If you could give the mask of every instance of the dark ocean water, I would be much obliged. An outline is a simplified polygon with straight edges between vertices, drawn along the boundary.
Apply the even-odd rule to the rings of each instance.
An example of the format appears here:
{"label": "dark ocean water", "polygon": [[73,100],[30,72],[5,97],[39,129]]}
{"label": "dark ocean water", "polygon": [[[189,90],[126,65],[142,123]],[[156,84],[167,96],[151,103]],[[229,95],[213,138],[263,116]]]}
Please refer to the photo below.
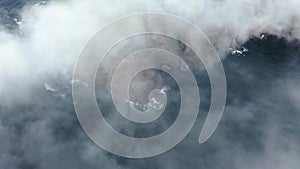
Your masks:
{"label": "dark ocean water", "polygon": [[23,6],[27,5],[31,5],[39,3],[44,4],[52,0],[39,1],[41,0],[1,0],[0,3],[0,19],[1,27],[3,27],[8,31],[13,31],[19,28],[18,27],[18,26],[14,19],[20,20],[20,16],[19,13]]}
{"label": "dark ocean water", "polygon": [[[289,88],[277,88],[275,84],[286,84],[294,81],[297,86],[300,78],[300,44],[297,40],[289,41],[275,35],[266,35],[266,38],[250,37],[248,41],[242,45],[249,50],[244,56],[228,54],[223,63],[226,74],[228,89],[227,103],[222,121],[213,137],[203,145],[199,145],[196,139],[204,120],[199,117],[198,122],[188,137],[174,149],[160,156],[147,159],[133,160],[116,156],[105,152],[92,143],[83,132],[76,117],[71,98],[71,90],[67,90],[67,99],[62,101],[48,92],[42,87],[36,89],[36,95],[30,104],[17,104],[11,107],[2,107],[0,102],[0,117],[2,125],[10,132],[0,134],[0,139],[3,143],[0,149],[0,167],[29,169],[50,168],[105,168],[109,169],[122,168],[154,169],[161,168],[184,169],[182,168],[229,169],[241,168],[235,162],[241,158],[245,166],[260,160],[253,160],[252,156],[259,158],[265,156],[264,152],[268,150],[268,143],[267,138],[270,133],[267,129],[277,128],[279,134],[275,136],[276,146],[283,146],[283,150],[293,148],[286,145],[291,141],[296,146],[300,146],[300,127],[299,123],[300,117],[300,112],[284,94]],[[39,2],[38,0],[0,0],[0,12],[1,24],[6,30],[14,32],[18,28],[13,18],[19,18],[18,12],[26,3],[33,4]],[[89,155],[84,152],[89,148],[93,149]],[[208,107],[208,103],[204,103],[203,113]],[[210,83],[202,83],[207,87]],[[51,135],[51,140],[46,139]],[[282,140],[281,135],[286,139]],[[42,124],[45,120],[47,124]],[[202,77],[207,80],[206,76]]]}

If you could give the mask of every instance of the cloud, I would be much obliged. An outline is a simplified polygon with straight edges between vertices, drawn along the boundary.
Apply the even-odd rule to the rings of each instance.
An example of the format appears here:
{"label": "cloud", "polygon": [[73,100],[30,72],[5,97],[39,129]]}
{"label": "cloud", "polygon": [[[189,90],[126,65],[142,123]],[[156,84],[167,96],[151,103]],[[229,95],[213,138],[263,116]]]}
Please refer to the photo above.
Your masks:
{"label": "cloud", "polygon": [[[239,1],[227,0],[188,0],[183,2],[178,0],[149,1],[97,0],[75,0],[73,1],[52,1],[45,5],[26,5],[19,12],[21,17],[17,32],[13,33],[9,32],[3,28],[0,33],[0,168],[159,168],[212,168],[236,168],[240,169],[257,168],[296,168],[299,164],[298,160],[300,156],[299,143],[299,102],[298,73],[291,75],[289,79],[282,78],[292,71],[299,72],[299,69],[289,67],[283,64],[278,67],[269,62],[275,53],[270,55],[258,50],[259,46],[251,46],[251,43],[258,43],[250,37],[258,36],[262,33],[274,34],[289,40],[300,39],[300,13],[299,9],[300,1],[296,0],[243,0]],[[195,24],[206,34],[216,47],[223,60],[228,82],[228,102],[223,119],[219,128],[209,142],[202,145],[197,144],[197,139],[203,119],[198,119],[198,123],[188,137],[176,148],[160,156],[142,160],[131,160],[114,156],[97,147],[85,134],[81,128],[75,114],[71,97],[71,74],[77,57],[87,41],[103,26],[112,20],[128,14],[146,11],[158,11],[171,13],[185,18]],[[250,55],[247,59],[235,59],[227,56],[229,47],[237,47],[250,41]],[[204,93],[204,107],[209,104],[209,94],[207,89],[203,89]],[[283,54],[290,58],[290,52],[299,58],[297,49]],[[278,73],[281,66],[286,68],[285,73]],[[265,40],[269,42],[260,46],[267,46],[274,41]],[[45,89],[45,84],[55,91]],[[285,45],[291,45],[291,41],[285,41]],[[207,83],[203,82],[205,87],[209,88]]]}

